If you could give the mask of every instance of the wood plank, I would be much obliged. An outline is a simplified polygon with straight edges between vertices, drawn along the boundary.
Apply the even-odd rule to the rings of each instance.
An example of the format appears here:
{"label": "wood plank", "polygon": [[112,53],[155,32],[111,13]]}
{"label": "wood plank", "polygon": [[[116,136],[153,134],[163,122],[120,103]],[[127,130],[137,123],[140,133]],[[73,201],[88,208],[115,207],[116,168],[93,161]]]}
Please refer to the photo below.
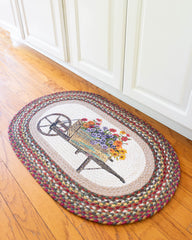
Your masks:
{"label": "wood plank", "polygon": [[[192,227],[192,223],[188,226],[187,230],[190,234],[191,233],[192,236]],[[192,237],[191,235],[191,239]]]}
{"label": "wood plank", "polygon": [[180,185],[175,194],[174,199],[178,201],[181,205],[190,211],[192,211],[192,200],[191,202],[192,197],[192,193],[187,190],[181,185]]}
{"label": "wood plank", "polygon": [[10,210],[8,206],[4,200],[1,194],[0,195],[0,227],[1,231],[0,233],[0,237],[2,240],[6,240],[10,239],[15,240],[19,240],[28,239],[20,227],[14,216]]}
{"label": "wood plank", "polygon": [[146,219],[146,220],[133,224],[131,224],[131,227],[134,231],[138,237],[139,239],[146,240],[150,239],[159,240],[163,240],[168,239],[165,232],[157,225],[152,222],[151,219]]}
{"label": "wood plank", "polygon": [[187,229],[190,224],[191,224],[192,220],[192,213],[191,211],[187,209],[175,199],[173,198],[171,201],[171,205],[170,203],[166,205],[164,209],[164,213],[166,213],[167,218],[172,219],[176,222],[180,224],[184,229]]}
{"label": "wood plank", "polygon": [[181,174],[181,176],[180,185],[184,188],[191,193],[192,193],[192,186],[191,181],[192,183],[192,177],[187,173],[182,171]]}
{"label": "wood plank", "polygon": [[180,224],[169,218],[168,217],[166,213],[162,210],[162,212],[157,214],[153,216],[152,220],[158,225],[166,235],[168,239],[181,240],[190,239],[191,236],[190,235]]}

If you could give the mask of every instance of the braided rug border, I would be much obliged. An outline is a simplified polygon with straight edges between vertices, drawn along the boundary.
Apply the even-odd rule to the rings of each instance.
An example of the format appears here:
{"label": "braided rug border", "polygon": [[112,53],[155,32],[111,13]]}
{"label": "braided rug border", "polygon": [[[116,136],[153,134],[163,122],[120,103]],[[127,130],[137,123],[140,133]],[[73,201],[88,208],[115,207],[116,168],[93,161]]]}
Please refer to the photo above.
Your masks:
{"label": "braided rug border", "polygon": [[[180,167],[178,158],[173,148],[163,135],[142,120],[122,108],[99,95],[93,93],[77,91],[70,91],[68,92],[60,92],[41,97],[33,101],[24,107],[15,115],[10,124],[9,129],[9,139],[13,149],[18,157],[36,180],[47,193],[62,206],[71,212],[84,218],[98,223],[114,225],[136,222],[151,216],[162,209],[169,201],[176,191],[180,178]],[[121,123],[140,136],[149,146],[154,156],[155,162],[155,168],[152,176],[149,182],[140,189],[130,194],[119,196],[105,196],[94,193],[86,189],[77,183],[58,166],[35,141],[29,131],[29,123],[31,118],[40,110],[53,103],[69,100],[79,100],[89,103],[103,111]]]}

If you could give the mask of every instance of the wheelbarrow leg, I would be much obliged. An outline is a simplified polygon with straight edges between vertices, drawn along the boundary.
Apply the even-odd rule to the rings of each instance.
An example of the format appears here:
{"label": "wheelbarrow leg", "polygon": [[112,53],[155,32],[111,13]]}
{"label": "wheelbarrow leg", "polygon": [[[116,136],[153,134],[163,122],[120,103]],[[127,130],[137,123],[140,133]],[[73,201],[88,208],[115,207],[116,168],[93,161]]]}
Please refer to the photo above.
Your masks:
{"label": "wheelbarrow leg", "polygon": [[121,182],[125,183],[125,180],[110,167],[102,161],[98,159],[91,156],[89,156],[79,167],[76,171],[79,173],[83,170],[88,163],[92,160],[96,163],[103,169],[117,177]]}
{"label": "wheelbarrow leg", "polygon": [[119,178],[120,181],[124,183],[125,183],[125,180],[118,174],[110,167],[102,161],[96,158],[92,157],[91,159],[97,163],[101,168],[112,174],[118,178]]}
{"label": "wheelbarrow leg", "polygon": [[79,167],[76,171],[79,173],[80,173],[91,160],[91,157],[87,157],[87,158]]}

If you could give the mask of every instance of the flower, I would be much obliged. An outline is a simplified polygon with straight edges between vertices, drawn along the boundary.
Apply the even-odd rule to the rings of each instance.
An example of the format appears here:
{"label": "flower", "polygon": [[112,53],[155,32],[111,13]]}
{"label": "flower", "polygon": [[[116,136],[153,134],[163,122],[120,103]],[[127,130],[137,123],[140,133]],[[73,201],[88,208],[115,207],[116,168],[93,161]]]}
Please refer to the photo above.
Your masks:
{"label": "flower", "polygon": [[97,142],[92,140],[90,142],[92,145],[96,145],[97,143]]}
{"label": "flower", "polygon": [[114,149],[117,147],[114,145],[109,146]]}
{"label": "flower", "polygon": [[114,141],[110,140],[109,139],[108,144],[112,145],[114,143],[112,142]]}
{"label": "flower", "polygon": [[95,125],[95,122],[93,121],[89,121],[88,124],[91,125]]}
{"label": "flower", "polygon": [[102,122],[102,119],[97,118],[96,120],[99,122]]}
{"label": "flower", "polygon": [[112,131],[110,132],[116,132],[117,130],[112,128],[108,130]]}
{"label": "flower", "polygon": [[103,144],[101,146],[103,149],[107,149],[109,147],[107,145]]}
{"label": "flower", "polygon": [[89,126],[89,124],[88,123],[84,123],[83,126],[84,128],[88,128]]}
{"label": "flower", "polygon": [[117,150],[119,150],[122,146],[123,145],[117,144],[116,147]]}
{"label": "flower", "polygon": [[116,151],[114,151],[112,154],[113,157],[116,157],[120,154]]}
{"label": "flower", "polygon": [[125,154],[121,154],[119,157],[120,160],[125,160],[125,156],[126,158]]}
{"label": "flower", "polygon": [[120,134],[124,134],[123,135],[127,133],[124,131],[120,131]]}
{"label": "flower", "polygon": [[95,132],[97,130],[95,128],[91,128],[90,130],[91,132]]}
{"label": "flower", "polygon": [[103,133],[102,129],[100,129],[96,130],[100,133]]}
{"label": "flower", "polygon": [[117,140],[113,143],[115,146],[119,145],[117,146],[122,146],[122,142],[118,140]]}
{"label": "flower", "polygon": [[117,135],[117,130],[113,128],[109,128],[105,126],[101,126],[102,122],[102,119],[97,118],[97,119],[91,121],[86,118],[81,118],[82,124],[82,129],[88,133],[89,133],[90,137],[90,144],[100,146],[100,151],[106,152],[103,150],[107,150],[107,153],[110,153],[110,157],[117,160],[125,160],[126,156],[127,150],[122,147],[124,144],[127,145],[126,141],[128,141],[130,136],[130,135],[125,133],[125,131],[120,131]]}
{"label": "flower", "polygon": [[110,153],[114,153],[115,151],[115,150],[111,148],[110,151]]}
{"label": "flower", "polygon": [[97,137],[97,134],[95,133],[91,133],[92,138],[93,137]]}
{"label": "flower", "polygon": [[88,119],[87,118],[83,118],[80,120],[86,122]]}
{"label": "flower", "polygon": [[124,149],[119,149],[119,153],[122,154],[124,154],[128,152]]}
{"label": "flower", "polygon": [[120,136],[118,134],[114,134],[112,135],[118,138]]}
{"label": "flower", "polygon": [[128,139],[128,138],[123,136],[121,139],[123,141],[127,141]]}
{"label": "flower", "polygon": [[107,142],[105,141],[107,140],[103,139],[101,140],[101,144],[103,144]]}

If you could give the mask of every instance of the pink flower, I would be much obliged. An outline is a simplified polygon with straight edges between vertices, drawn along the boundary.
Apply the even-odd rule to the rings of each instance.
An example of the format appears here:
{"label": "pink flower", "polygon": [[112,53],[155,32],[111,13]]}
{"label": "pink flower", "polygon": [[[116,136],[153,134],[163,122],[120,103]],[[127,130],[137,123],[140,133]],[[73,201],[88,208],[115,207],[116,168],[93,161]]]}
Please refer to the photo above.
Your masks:
{"label": "pink flower", "polygon": [[113,134],[114,136],[119,137],[119,135],[117,134]]}
{"label": "pink flower", "polygon": [[87,121],[89,119],[85,118],[82,118],[81,121]]}
{"label": "pink flower", "polygon": [[127,141],[129,139],[126,137],[122,137],[121,140],[123,141]]}
{"label": "pink flower", "polygon": [[97,118],[96,120],[99,122],[102,122],[102,119]]}
{"label": "pink flower", "polygon": [[116,132],[117,130],[112,128],[108,130],[112,131],[110,132]]}

